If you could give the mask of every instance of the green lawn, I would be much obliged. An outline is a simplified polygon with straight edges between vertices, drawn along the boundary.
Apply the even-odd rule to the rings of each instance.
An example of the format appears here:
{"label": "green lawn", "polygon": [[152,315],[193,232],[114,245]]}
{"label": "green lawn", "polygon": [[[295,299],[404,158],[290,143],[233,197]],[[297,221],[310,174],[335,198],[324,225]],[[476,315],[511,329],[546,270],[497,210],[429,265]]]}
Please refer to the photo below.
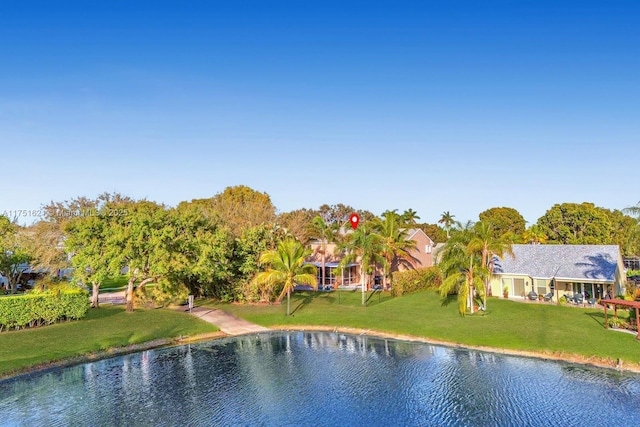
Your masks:
{"label": "green lawn", "polygon": [[100,287],[100,292],[112,292],[124,290],[128,283],[128,279],[127,276],[122,275],[115,278],[108,278],[104,280]]}
{"label": "green lawn", "polygon": [[443,307],[437,293],[429,291],[392,298],[384,293],[379,301],[377,293],[370,297],[369,305],[365,308],[360,305],[360,292],[340,292],[326,293],[295,293],[292,299],[292,316],[285,317],[286,305],[259,306],[209,303],[208,305],[219,307],[247,320],[266,326],[283,325],[320,325],[332,327],[354,327],[428,338],[466,345],[483,346],[517,350],[571,354],[640,363],[640,344],[633,335],[604,329],[604,313],[597,309],[565,307],[541,303],[523,303],[499,299],[489,299],[487,313],[463,317],[459,316],[456,302]]}
{"label": "green lawn", "polygon": [[[100,287],[100,293],[109,293],[113,292],[124,291],[128,284],[128,277],[124,275],[121,275],[114,278],[108,278],[104,280]],[[151,288],[157,285],[152,283],[145,286],[148,288]]]}
{"label": "green lawn", "polygon": [[0,375],[27,367],[107,349],[141,343],[163,338],[172,338],[214,332],[219,330],[212,325],[185,313],[162,309],[138,309],[133,313],[126,313],[123,306],[102,305],[100,309],[91,309],[85,318],[77,321],[57,324],[45,327],[0,333]]}

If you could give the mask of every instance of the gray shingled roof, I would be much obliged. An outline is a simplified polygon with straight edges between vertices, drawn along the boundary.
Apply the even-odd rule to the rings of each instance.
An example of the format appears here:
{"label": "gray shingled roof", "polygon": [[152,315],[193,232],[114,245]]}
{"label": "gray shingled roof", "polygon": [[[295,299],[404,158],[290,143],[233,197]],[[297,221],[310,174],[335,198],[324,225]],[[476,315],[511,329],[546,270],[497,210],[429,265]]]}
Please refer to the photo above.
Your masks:
{"label": "gray shingled roof", "polygon": [[545,278],[568,279],[578,281],[604,281],[613,282],[619,258],[619,247],[615,245],[512,245],[514,258],[506,254],[504,259],[495,259],[495,274],[504,274],[525,275],[535,278]]}

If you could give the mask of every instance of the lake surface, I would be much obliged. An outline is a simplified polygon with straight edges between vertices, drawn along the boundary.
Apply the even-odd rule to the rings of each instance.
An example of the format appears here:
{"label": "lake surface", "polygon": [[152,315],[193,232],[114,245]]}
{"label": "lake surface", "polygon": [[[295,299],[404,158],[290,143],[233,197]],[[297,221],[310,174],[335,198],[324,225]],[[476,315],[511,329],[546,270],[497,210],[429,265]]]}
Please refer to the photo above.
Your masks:
{"label": "lake surface", "polygon": [[589,426],[593,425],[640,426],[640,376],[616,371],[414,343],[334,333],[313,333],[293,332],[252,335],[143,352],[81,365],[38,373],[0,382],[0,425],[81,425],[104,426],[119,425],[154,426],[158,425],[327,426],[458,426]]}

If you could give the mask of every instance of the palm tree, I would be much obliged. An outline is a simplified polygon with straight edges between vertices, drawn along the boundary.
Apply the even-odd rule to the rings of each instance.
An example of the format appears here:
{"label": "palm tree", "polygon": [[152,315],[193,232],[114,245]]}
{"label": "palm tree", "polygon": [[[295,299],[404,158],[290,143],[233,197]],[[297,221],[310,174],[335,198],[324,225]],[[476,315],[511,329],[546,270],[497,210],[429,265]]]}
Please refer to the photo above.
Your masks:
{"label": "palm tree", "polygon": [[537,224],[534,224],[523,233],[523,238],[526,243],[535,244],[543,244],[547,242],[548,237],[540,228]]}
{"label": "palm tree", "polygon": [[333,223],[327,224],[323,218],[318,214],[311,222],[309,229],[311,237],[318,239],[321,244],[320,255],[321,253],[321,286],[325,286],[325,276],[326,254],[327,245],[335,240],[338,229],[337,223]]}
{"label": "palm tree", "polygon": [[258,274],[254,280],[257,284],[267,285],[273,289],[282,285],[282,290],[277,299],[279,303],[286,293],[287,297],[287,316],[290,316],[290,294],[296,284],[307,284],[317,288],[317,271],[314,265],[304,263],[305,258],[310,254],[310,250],[305,249],[303,245],[295,240],[290,238],[278,243],[276,249],[263,252],[260,256],[259,263],[269,265],[269,269]]}
{"label": "palm tree", "polygon": [[469,222],[466,226],[456,231],[445,245],[439,266],[445,278],[440,288],[440,295],[445,298],[452,293],[457,293],[460,315],[465,316],[468,306],[472,315],[474,311],[473,297],[477,289],[483,297],[485,293],[484,279],[488,273],[487,269],[479,265],[481,261],[479,254],[469,245],[473,238],[473,224]]}
{"label": "palm tree", "polygon": [[622,212],[629,215],[634,216],[640,221],[640,202],[637,202],[639,203],[635,206],[628,207],[623,209]]}
{"label": "palm tree", "polygon": [[512,247],[508,239],[503,236],[498,238],[495,237],[494,229],[492,225],[481,221],[474,224],[472,231],[471,239],[468,244],[468,250],[479,254],[481,261],[481,268],[487,269],[489,274],[485,276],[485,289],[483,303],[486,310],[487,298],[487,294],[491,296],[491,289],[489,280],[489,276],[493,274],[494,266],[494,257],[503,258],[505,252],[513,257],[513,252]]}
{"label": "palm tree", "polygon": [[387,288],[387,277],[390,277],[390,272],[396,268],[398,263],[403,261],[412,263],[411,250],[416,248],[416,242],[412,240],[407,240],[405,218],[404,214],[400,215],[392,211],[388,211],[383,214],[383,219],[379,218],[375,219],[373,225],[376,234],[380,237],[382,254],[386,261],[386,265],[384,279],[384,287]]}
{"label": "palm tree", "polygon": [[402,218],[406,224],[416,224],[417,222],[420,218],[417,214],[417,212],[410,208],[410,209],[404,211],[402,215]]}
{"label": "palm tree", "polygon": [[367,275],[369,271],[373,269],[378,265],[386,266],[386,259],[381,255],[382,251],[382,244],[380,236],[373,231],[369,224],[363,223],[352,233],[345,236],[344,240],[338,243],[337,250],[344,250],[346,254],[339,263],[338,268],[342,270],[347,267],[350,263],[360,259],[360,267],[362,278],[362,305],[366,305],[366,299]]}
{"label": "palm tree", "polygon": [[440,219],[437,223],[443,224],[447,234],[447,239],[451,238],[450,237],[449,231],[452,225],[455,224],[455,215],[450,214],[450,213],[451,212],[447,211],[442,214]]}

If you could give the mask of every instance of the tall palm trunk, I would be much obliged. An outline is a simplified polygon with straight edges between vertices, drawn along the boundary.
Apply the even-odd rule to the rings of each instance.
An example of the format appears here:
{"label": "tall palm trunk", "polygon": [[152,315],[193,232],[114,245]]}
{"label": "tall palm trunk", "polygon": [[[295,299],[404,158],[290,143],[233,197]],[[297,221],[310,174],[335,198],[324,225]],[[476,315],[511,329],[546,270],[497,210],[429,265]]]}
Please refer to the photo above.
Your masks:
{"label": "tall palm trunk", "polygon": [[324,289],[325,283],[325,275],[326,255],[326,246],[323,242],[322,251],[322,259],[321,257],[322,265],[321,278],[321,282],[320,286]]}
{"label": "tall palm trunk", "polygon": [[361,262],[362,287],[362,305],[366,307],[366,288],[367,276],[362,264]]}
{"label": "tall palm trunk", "polygon": [[474,315],[474,294],[475,292],[473,282],[473,256],[470,256],[470,264],[468,276],[469,284],[469,293],[470,313]]}
{"label": "tall palm trunk", "polygon": [[[492,295],[490,279],[490,275],[484,279],[484,284],[485,284],[484,288],[483,305],[485,312],[487,305],[487,295]],[[489,261],[489,253],[487,248],[485,247],[482,254],[482,268],[486,268]]]}
{"label": "tall palm trunk", "polygon": [[290,314],[290,296],[291,290],[292,289],[288,288],[287,293],[287,316],[291,315]]}

